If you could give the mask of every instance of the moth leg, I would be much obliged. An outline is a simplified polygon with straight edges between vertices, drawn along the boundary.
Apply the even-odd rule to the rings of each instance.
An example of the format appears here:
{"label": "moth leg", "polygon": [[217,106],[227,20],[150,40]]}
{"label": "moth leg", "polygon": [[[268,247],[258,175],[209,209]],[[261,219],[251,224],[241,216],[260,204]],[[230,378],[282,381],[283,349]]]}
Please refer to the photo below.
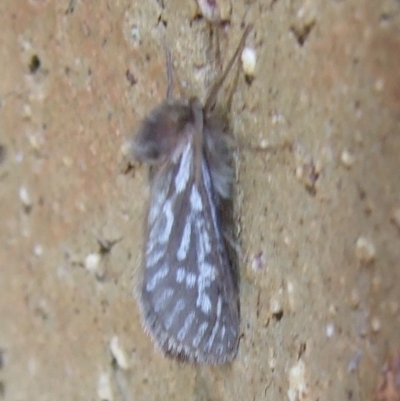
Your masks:
{"label": "moth leg", "polygon": [[232,106],[233,96],[237,88],[237,87],[239,80],[241,68],[240,63],[238,63],[237,66],[233,81],[227,95],[225,105],[222,107],[228,111],[230,111]]}
{"label": "moth leg", "polygon": [[219,78],[217,78],[210,91],[205,104],[204,108],[204,112],[207,114],[215,105],[217,96],[220,89],[228,74],[232,68],[243,48],[247,37],[252,28],[252,24],[246,27],[245,31],[242,36],[241,40],[235,52],[229,61],[225,69],[222,73]]}
{"label": "moth leg", "polygon": [[172,60],[171,53],[166,42],[165,37],[163,40],[163,45],[165,54],[166,62],[167,82],[167,91],[166,96],[167,100],[172,100],[173,98],[173,73]]}

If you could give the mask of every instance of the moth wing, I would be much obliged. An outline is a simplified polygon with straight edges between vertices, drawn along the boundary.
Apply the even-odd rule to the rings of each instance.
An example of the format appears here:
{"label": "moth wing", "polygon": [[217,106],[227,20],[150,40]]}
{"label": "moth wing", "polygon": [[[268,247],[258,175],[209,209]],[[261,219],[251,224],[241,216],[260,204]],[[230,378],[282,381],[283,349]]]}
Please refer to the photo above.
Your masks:
{"label": "moth wing", "polygon": [[152,183],[148,220],[148,229],[145,256],[144,278],[141,297],[141,302],[144,325],[157,344],[165,353],[201,363],[222,363],[234,358],[237,351],[239,328],[238,294],[219,221],[214,196],[211,175],[206,159],[202,158],[200,179],[196,180],[194,172],[194,149],[192,140],[186,137],[174,156],[163,166],[157,172]]}

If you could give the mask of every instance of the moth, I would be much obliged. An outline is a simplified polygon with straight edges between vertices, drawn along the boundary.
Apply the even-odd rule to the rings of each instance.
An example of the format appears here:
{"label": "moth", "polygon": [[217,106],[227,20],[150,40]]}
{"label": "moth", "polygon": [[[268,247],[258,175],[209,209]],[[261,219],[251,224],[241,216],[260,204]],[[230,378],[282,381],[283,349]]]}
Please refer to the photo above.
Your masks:
{"label": "moth", "polygon": [[222,222],[223,202],[231,197],[234,174],[231,162],[231,153],[226,134],[213,111],[218,91],[242,50],[250,27],[245,30],[239,45],[224,71],[211,88],[203,107],[197,97],[186,99],[174,99],[172,93],[172,66],[170,54],[166,48],[168,87],[166,100],[149,113],[143,122],[132,144],[133,155],[138,161],[149,165],[150,198],[148,208],[145,239],[143,280],[139,300],[143,326],[158,347],[166,355],[194,363],[219,364],[233,360],[237,353],[239,338],[239,300],[238,287]]}

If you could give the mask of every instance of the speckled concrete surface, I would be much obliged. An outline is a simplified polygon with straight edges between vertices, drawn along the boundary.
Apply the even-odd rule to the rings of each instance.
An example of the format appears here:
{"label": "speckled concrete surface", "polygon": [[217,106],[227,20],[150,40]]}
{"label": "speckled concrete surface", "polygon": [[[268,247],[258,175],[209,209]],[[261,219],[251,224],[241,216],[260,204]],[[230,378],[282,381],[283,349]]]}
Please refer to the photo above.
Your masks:
{"label": "speckled concrete surface", "polygon": [[[215,74],[215,62],[210,47],[210,32],[204,19],[195,17],[197,4],[188,0],[154,1],[96,1],[4,0],[0,5],[0,148],[0,399],[9,400],[318,400],[372,400],[381,367],[387,355],[400,347],[400,67],[400,3],[393,1],[269,1],[253,0],[219,3],[230,23],[225,25],[221,39],[223,56],[232,53],[246,24],[255,24],[247,43],[257,51],[255,79],[249,85],[241,75],[233,98],[231,123],[238,144],[237,223],[243,254],[241,260],[241,296],[242,336],[236,361],[224,367],[194,367],[168,360],[157,352],[141,328],[137,305],[132,295],[140,266],[143,222],[148,194],[145,168],[136,168],[129,174],[120,173],[121,146],[150,109],[165,97],[166,82],[162,36],[167,36],[180,82],[187,92],[203,97]],[[99,241],[117,241],[98,261],[90,257],[100,253]]]}

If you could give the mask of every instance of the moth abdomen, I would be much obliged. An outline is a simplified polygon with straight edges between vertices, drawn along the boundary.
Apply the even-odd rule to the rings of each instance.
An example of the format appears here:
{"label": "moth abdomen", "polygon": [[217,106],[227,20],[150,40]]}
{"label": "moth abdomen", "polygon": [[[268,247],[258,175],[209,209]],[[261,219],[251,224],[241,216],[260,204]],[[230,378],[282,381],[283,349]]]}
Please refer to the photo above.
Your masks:
{"label": "moth abdomen", "polygon": [[234,178],[233,157],[233,150],[231,145],[230,147],[231,138],[226,133],[221,122],[217,119],[212,119],[211,121],[207,120],[206,121],[204,129],[204,154],[207,160],[210,170],[213,186],[218,197],[229,199],[232,195],[232,190]]}

